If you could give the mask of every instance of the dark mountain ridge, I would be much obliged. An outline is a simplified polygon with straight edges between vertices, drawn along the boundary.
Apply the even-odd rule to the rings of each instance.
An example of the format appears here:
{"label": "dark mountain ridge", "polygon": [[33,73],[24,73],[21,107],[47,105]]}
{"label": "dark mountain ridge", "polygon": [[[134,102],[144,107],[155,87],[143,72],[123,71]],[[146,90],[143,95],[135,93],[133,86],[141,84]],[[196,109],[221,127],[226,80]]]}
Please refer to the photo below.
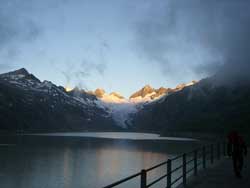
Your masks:
{"label": "dark mountain ridge", "polygon": [[48,81],[41,81],[24,69],[19,69],[19,70],[3,74],[0,75],[0,130],[17,131],[67,131],[90,130],[114,130],[118,129],[112,119],[107,112],[96,104],[96,97],[92,95],[76,90],[67,93],[63,87],[54,85],[54,84]]}
{"label": "dark mountain ridge", "polygon": [[235,85],[224,85],[213,83],[216,81],[215,77],[211,77],[200,81],[200,82],[185,88],[170,95],[160,102],[158,102],[146,105],[142,110],[137,113],[133,119],[134,130],[151,131],[168,134],[170,132],[184,131],[189,132],[226,133],[230,130],[235,129],[245,133],[250,133],[250,129],[249,125],[250,119],[250,86],[249,82],[242,82],[239,80]]}
{"label": "dark mountain ridge", "polygon": [[[250,119],[250,82],[235,79],[228,84],[223,84],[219,81],[220,75],[216,75],[212,77],[188,84],[182,84],[173,89],[160,88],[156,90],[148,85],[137,92],[134,97],[144,97],[149,94],[153,96],[158,94],[163,96],[162,98],[141,104],[135,113],[132,113],[129,119],[130,123],[125,131],[155,132],[167,135],[170,132],[188,132],[225,133],[232,129],[237,129],[250,135],[250,129],[249,125]],[[41,81],[24,69],[18,70],[0,75],[0,130],[15,131],[84,131],[89,130],[93,131],[122,130],[114,121],[110,114],[110,109],[106,109],[105,105],[100,105],[101,102],[97,96],[103,96],[105,91],[100,89],[92,93],[76,88],[68,92],[62,86],[57,86],[51,82],[47,81]]]}

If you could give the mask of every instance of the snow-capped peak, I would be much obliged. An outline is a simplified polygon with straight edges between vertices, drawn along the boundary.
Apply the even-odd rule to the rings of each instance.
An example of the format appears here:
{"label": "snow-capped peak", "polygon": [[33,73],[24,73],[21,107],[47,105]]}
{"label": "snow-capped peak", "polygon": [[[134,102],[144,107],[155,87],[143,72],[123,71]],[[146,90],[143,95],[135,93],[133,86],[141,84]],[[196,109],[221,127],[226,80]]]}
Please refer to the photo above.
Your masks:
{"label": "snow-capped peak", "polygon": [[151,94],[156,91],[155,90],[155,89],[150,86],[151,85],[147,85],[145,86],[141,89],[130,96],[130,100],[131,98],[142,97],[143,98],[147,95]]}
{"label": "snow-capped peak", "polygon": [[97,88],[94,92],[94,93],[98,98],[102,98],[105,93],[105,90],[101,88]]}
{"label": "snow-capped peak", "polygon": [[22,68],[20,69],[6,73],[2,74],[0,74],[0,77],[5,78],[3,79],[11,81],[13,82],[18,81],[22,81],[27,82],[27,81],[31,82],[35,82],[40,83],[40,80],[34,76],[35,75],[29,73],[25,68]]}
{"label": "snow-capped peak", "polygon": [[27,76],[31,74],[24,68],[23,68],[13,71],[3,74],[4,75],[20,75]]}
{"label": "snow-capped peak", "polygon": [[194,81],[193,79],[193,81],[186,84],[184,83],[177,85],[175,89],[173,90],[177,91],[181,90],[186,87],[191,86],[197,83],[197,81]]}
{"label": "snow-capped peak", "polygon": [[111,92],[110,94],[104,93],[106,92],[102,89],[96,89],[94,93],[94,95],[102,101],[108,103],[126,103],[129,101],[125,99],[122,95],[117,92]]}
{"label": "snow-capped peak", "polygon": [[124,98],[122,95],[116,92],[111,92],[110,94],[106,93],[104,89],[100,88],[98,88],[93,92],[91,91],[87,92],[93,95],[94,95],[100,100],[107,103],[131,103],[135,104],[138,103],[142,103],[154,101],[163,97],[164,96],[166,96],[171,93],[176,92],[183,89],[184,88],[193,85],[197,83],[197,81],[192,81],[192,82],[185,84],[180,84],[175,88],[174,89],[170,88],[161,87],[157,89],[154,88],[149,85],[146,85],[142,88],[136,92],[132,94],[129,98],[129,99]]}
{"label": "snow-capped peak", "polygon": [[162,87],[158,88],[160,89],[155,89],[150,86],[151,85],[146,85],[141,89],[130,96],[129,100],[134,103],[138,103],[151,101],[157,99],[166,94],[169,90],[169,89]]}

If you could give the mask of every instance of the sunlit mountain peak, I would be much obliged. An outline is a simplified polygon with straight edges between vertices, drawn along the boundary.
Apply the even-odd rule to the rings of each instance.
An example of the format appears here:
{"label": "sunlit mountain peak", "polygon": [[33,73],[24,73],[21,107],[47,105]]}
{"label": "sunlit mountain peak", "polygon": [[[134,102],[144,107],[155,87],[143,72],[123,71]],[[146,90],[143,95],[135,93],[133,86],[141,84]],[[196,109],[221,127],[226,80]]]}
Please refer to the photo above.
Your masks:
{"label": "sunlit mountain peak", "polygon": [[69,92],[73,90],[73,88],[69,86],[65,86],[66,93],[67,92]]}

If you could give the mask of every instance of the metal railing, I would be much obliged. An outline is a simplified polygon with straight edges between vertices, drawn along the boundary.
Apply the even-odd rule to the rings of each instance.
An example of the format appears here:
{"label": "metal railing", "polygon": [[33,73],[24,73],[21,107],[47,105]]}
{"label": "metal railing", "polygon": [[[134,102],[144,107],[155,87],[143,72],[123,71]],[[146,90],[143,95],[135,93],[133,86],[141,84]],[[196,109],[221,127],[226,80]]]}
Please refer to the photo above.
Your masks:
{"label": "metal railing", "polygon": [[[195,177],[198,173],[199,168],[206,169],[207,165],[207,161],[213,164],[215,159],[220,160],[222,155],[226,157],[226,143],[218,143],[204,146],[188,153],[185,153],[174,158],[173,158],[147,169],[143,169],[139,172],[130,176],[113,183],[102,188],[112,188],[140,176],[140,188],[149,188],[162,180],[166,178],[166,188],[171,188],[173,185],[182,180],[182,183],[185,187],[187,183],[187,178],[192,172]],[[147,176],[148,172],[152,171],[166,165],[166,173],[162,175],[156,179],[148,183],[147,180]],[[173,169],[173,163],[178,160],[182,160],[181,164]],[[176,173],[177,171],[181,171],[181,175],[173,180],[173,173]]]}

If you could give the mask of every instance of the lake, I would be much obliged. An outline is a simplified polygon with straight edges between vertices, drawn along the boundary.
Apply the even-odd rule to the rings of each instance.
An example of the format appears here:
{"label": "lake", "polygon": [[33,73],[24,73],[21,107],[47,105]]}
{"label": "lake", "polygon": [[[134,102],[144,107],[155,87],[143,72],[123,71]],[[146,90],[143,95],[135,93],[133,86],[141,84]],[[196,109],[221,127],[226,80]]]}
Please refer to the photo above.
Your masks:
{"label": "lake", "polygon": [[[190,151],[204,144],[204,142],[190,139],[160,137],[154,134],[136,133],[88,133],[57,133],[28,135],[10,136],[1,136],[0,143],[0,188],[99,188],[103,187],[125,177],[138,172],[144,168],[148,168],[184,152]],[[166,168],[165,166],[148,174],[148,181],[152,180],[160,175],[166,173]],[[122,188],[128,187],[135,188],[139,187],[139,178],[117,187]],[[165,187],[166,181],[164,180],[156,185]]]}

